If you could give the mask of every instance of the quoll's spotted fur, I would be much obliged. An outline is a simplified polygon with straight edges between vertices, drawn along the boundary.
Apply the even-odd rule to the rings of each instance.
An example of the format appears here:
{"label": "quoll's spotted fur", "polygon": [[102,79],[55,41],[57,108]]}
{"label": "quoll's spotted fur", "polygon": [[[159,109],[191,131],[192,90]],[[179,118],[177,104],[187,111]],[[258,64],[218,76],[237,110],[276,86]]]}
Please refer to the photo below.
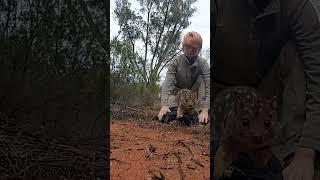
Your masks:
{"label": "quoll's spotted fur", "polygon": [[257,98],[257,94],[255,89],[247,87],[233,87],[222,92],[216,97],[213,108],[214,116],[214,124],[215,130],[217,134],[217,138],[218,144],[224,144],[231,141],[235,141],[239,142],[243,141],[248,134],[249,130],[245,127],[243,127],[243,123],[247,121],[253,121],[255,114],[254,110],[255,102]]}
{"label": "quoll's spotted fur", "polygon": [[279,123],[278,112],[278,100],[276,96],[270,97],[266,96],[262,97],[263,96],[258,96],[256,103],[255,111],[256,117],[254,121],[250,122],[249,122],[248,126],[250,127],[250,132],[252,135],[252,142],[255,144],[260,144],[269,145],[272,143],[271,141],[274,135],[274,131],[277,127]]}
{"label": "quoll's spotted fur", "polygon": [[275,96],[258,96],[256,101],[255,112],[256,117],[254,121],[248,123],[247,125],[250,130],[251,143],[254,150],[253,154],[253,158],[255,161],[255,167],[261,168],[265,166],[270,158],[273,156],[271,149],[272,143],[275,133],[275,129],[278,128],[279,123],[278,112],[278,98]]}
{"label": "quoll's spotted fur", "polygon": [[177,119],[183,117],[183,114],[187,113],[190,114],[196,111],[196,106],[197,100],[196,93],[188,89],[182,89],[177,92],[176,99],[178,104],[177,115]]}
{"label": "quoll's spotted fur", "polygon": [[273,130],[277,123],[277,98],[273,97],[264,97],[258,95],[255,89],[248,87],[233,87],[222,92],[218,95],[213,106],[214,110],[214,118],[215,130],[217,135],[218,147],[215,157],[214,164],[214,176],[218,179],[222,177],[225,170],[231,163],[239,158],[239,153],[242,152],[251,154],[254,158],[256,166],[264,166],[268,160],[272,155],[270,148],[265,148],[271,145],[273,134]]}

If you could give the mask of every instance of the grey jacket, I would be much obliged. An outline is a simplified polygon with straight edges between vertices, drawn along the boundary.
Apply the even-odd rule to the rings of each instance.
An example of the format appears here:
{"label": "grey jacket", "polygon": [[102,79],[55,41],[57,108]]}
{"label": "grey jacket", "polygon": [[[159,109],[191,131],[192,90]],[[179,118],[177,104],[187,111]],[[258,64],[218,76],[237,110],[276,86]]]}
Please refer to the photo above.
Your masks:
{"label": "grey jacket", "polygon": [[181,54],[170,62],[162,88],[161,97],[161,106],[167,105],[165,106],[172,107],[177,106],[177,103],[175,99],[176,93],[178,89],[186,88],[194,90],[198,92],[198,109],[203,108],[210,108],[210,69],[208,64],[205,59],[198,56],[194,63],[190,64],[188,60],[184,54]]}

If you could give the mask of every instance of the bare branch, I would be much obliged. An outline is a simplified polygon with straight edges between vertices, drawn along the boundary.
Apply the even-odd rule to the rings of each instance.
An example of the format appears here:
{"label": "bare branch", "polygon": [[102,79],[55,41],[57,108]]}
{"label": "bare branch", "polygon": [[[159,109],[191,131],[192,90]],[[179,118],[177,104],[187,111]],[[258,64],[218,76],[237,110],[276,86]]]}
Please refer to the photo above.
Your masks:
{"label": "bare branch", "polygon": [[99,42],[102,47],[106,52],[106,53],[110,53],[109,52],[107,47],[108,45],[105,39],[106,39],[99,30],[94,22],[86,4],[83,0],[79,0],[81,8],[83,12],[87,22],[89,26],[93,36],[95,36],[95,39]]}

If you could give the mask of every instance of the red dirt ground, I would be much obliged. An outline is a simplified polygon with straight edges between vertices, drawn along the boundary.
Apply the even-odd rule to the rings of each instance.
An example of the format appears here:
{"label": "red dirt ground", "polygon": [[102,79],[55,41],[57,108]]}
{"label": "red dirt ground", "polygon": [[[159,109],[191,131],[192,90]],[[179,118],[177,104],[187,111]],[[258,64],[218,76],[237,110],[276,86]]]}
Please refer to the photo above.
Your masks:
{"label": "red dirt ground", "polygon": [[111,180],[131,180],[158,179],[162,179],[166,179],[202,180],[209,179],[210,173],[210,161],[209,138],[209,125],[205,126],[201,125],[194,127],[180,127],[176,125],[158,123],[156,120],[112,120],[111,125],[111,135],[110,139],[111,147],[110,159],[111,175]]}

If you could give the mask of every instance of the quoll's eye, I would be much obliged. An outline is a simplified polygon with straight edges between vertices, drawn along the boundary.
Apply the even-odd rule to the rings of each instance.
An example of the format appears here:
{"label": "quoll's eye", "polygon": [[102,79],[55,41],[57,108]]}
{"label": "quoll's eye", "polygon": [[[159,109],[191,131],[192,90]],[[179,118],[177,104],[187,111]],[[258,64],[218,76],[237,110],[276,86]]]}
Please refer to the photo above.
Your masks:
{"label": "quoll's eye", "polygon": [[248,127],[249,125],[249,120],[247,119],[242,119],[242,126],[244,127]]}
{"label": "quoll's eye", "polygon": [[271,121],[269,120],[265,120],[264,123],[266,127],[270,127],[271,125]]}

